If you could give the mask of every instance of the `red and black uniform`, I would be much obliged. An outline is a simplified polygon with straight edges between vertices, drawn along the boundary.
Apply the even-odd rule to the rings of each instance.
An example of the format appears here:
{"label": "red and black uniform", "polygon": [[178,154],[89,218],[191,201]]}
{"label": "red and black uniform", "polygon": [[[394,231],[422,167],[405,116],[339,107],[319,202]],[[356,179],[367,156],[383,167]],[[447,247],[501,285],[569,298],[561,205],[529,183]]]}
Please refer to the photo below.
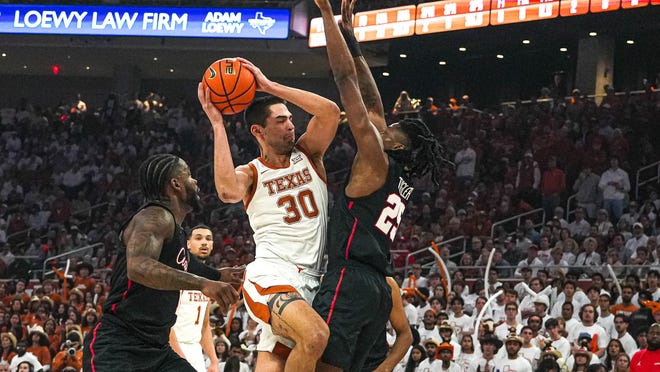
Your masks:
{"label": "red and black uniform", "polygon": [[[176,320],[175,312],[179,298],[179,290],[170,291],[153,289],[132,281],[128,278],[126,260],[126,247],[120,250],[111,280],[112,286],[107,299],[103,305],[103,315],[95,327],[87,334],[85,341],[83,365],[85,371],[195,371],[190,365],[173,351],[169,345],[169,333]],[[220,272],[203,264],[187,250],[186,235],[181,226],[176,225],[174,235],[164,242],[158,261],[173,268],[193,273],[212,280],[220,280]],[[150,206],[161,207],[172,213],[168,207],[158,202],[153,201],[142,206],[140,210]],[[128,222],[123,225],[120,233],[121,237]]]}
{"label": "red and black uniform", "polygon": [[326,321],[330,329],[330,337],[322,358],[323,362],[351,371],[361,369],[372,347],[378,339],[386,325],[392,306],[391,289],[386,281],[386,276],[392,276],[390,249],[407,203],[414,189],[403,179],[403,169],[390,158],[387,179],[382,187],[368,196],[357,198],[350,198],[342,192],[332,211],[328,228],[328,271],[313,302],[313,307]]}

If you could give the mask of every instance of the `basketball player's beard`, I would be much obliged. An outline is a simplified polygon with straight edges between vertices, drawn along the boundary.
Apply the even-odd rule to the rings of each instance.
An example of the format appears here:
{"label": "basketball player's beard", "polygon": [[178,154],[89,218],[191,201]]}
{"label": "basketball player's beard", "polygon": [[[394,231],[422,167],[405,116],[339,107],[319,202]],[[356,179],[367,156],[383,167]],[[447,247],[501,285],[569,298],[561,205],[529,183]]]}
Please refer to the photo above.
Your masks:
{"label": "basketball player's beard", "polygon": [[196,213],[201,211],[203,207],[201,200],[201,198],[197,189],[195,188],[188,188],[187,191],[188,197],[186,201],[186,202],[192,209],[192,211]]}

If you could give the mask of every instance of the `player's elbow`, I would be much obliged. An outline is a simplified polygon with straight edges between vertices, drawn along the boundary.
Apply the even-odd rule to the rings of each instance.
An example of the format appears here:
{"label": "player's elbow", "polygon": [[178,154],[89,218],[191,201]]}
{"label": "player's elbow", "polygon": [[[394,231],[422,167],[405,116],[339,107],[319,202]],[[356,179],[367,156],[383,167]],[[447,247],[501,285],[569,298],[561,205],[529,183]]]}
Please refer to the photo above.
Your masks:
{"label": "player's elbow", "polygon": [[144,273],[144,265],[140,264],[140,262],[136,262],[137,258],[131,259],[133,260],[128,260],[126,265],[127,271],[127,276],[130,281],[139,283],[143,283]]}
{"label": "player's elbow", "polygon": [[341,112],[339,107],[335,102],[328,100],[327,103],[324,108],[324,116],[328,117],[328,119],[338,123],[339,122],[340,114]]}
{"label": "player's elbow", "polygon": [[234,190],[226,188],[220,188],[222,189],[217,189],[217,193],[220,200],[224,203],[234,203],[238,202],[242,200],[242,195],[241,195]]}
{"label": "player's elbow", "polygon": [[397,335],[401,340],[402,344],[407,345],[412,345],[413,341],[413,336],[411,330],[409,326],[405,327],[403,327],[399,330],[397,330]]}

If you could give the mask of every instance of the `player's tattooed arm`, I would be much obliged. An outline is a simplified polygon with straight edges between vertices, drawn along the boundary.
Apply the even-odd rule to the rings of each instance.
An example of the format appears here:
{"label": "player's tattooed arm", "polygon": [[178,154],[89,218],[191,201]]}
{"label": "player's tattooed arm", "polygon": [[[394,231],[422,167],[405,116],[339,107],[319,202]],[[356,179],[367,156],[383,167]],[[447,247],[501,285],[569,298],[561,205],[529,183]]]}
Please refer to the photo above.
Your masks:
{"label": "player's tattooed arm", "polygon": [[164,242],[173,235],[175,223],[171,214],[161,207],[147,207],[137,214],[126,230],[124,236],[126,243],[127,271],[129,279],[151,288],[165,290],[200,289],[204,279],[200,277],[168,266],[158,261]]}

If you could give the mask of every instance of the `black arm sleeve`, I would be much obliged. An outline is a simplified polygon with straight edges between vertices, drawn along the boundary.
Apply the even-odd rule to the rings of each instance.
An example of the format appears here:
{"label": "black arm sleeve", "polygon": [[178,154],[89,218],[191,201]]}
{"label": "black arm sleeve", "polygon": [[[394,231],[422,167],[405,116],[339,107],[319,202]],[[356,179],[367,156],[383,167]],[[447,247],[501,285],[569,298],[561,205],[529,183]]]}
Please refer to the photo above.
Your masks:
{"label": "black arm sleeve", "polygon": [[191,254],[190,257],[189,272],[214,281],[219,281],[221,276],[220,271],[201,262],[198,258]]}

